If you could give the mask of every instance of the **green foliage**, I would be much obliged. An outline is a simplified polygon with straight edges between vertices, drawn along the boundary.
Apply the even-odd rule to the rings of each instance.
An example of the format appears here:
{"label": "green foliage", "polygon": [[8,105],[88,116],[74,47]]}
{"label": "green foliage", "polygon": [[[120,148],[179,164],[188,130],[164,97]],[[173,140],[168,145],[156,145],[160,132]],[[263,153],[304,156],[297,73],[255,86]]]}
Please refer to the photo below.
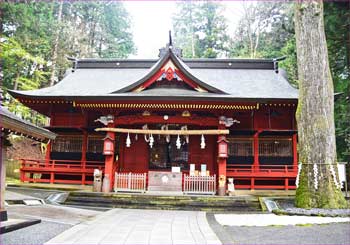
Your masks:
{"label": "green foliage", "polygon": [[286,42],[284,47],[281,50],[281,55],[286,57],[285,61],[280,62],[280,67],[286,70],[286,71],[288,75],[289,82],[295,86],[296,87],[298,87],[298,83],[297,64],[297,60],[296,45],[296,41],[294,35],[293,36],[293,37]]}
{"label": "green foliage", "polygon": [[[286,56],[285,60],[280,62],[280,67],[286,70],[290,83],[298,88],[297,71],[297,61],[295,35],[293,19],[294,15],[293,7],[294,3],[268,2],[263,2],[245,4],[243,16],[233,37],[230,47],[230,57],[272,58]],[[338,161],[350,161],[350,74],[350,37],[349,33],[350,27],[350,2],[324,2],[324,11],[325,29],[327,41],[330,66],[334,84],[334,91],[341,94],[336,97],[335,104],[335,118]],[[253,48],[256,47],[255,53]]]}
{"label": "green foliage", "polygon": [[[102,31],[100,34],[100,41],[103,40],[103,43],[99,43],[99,57],[112,57],[125,58],[131,53],[135,51],[134,45],[132,39],[132,35],[129,29],[130,23],[129,19],[128,14],[123,6],[120,2],[115,2],[111,4],[103,6],[103,11],[101,23]],[[105,46],[104,48],[101,46]]]}
{"label": "green foliage", "polygon": [[340,93],[340,95],[336,96],[335,103],[335,120],[337,145],[338,161],[346,161],[350,162],[350,83],[350,15],[350,2],[325,2],[324,7],[324,12],[325,26],[330,66],[334,84],[335,93]]}
{"label": "green foliage", "polygon": [[242,3],[243,15],[234,34],[231,45],[230,56],[235,57],[243,57],[258,58],[262,57],[267,58],[273,58],[281,56],[281,50],[285,45],[294,35],[294,30],[292,20],[292,4],[276,2],[249,2]]}
{"label": "green foliage", "polygon": [[[54,72],[56,83],[62,78],[67,68],[71,66],[71,62],[67,61],[67,56],[91,57],[108,57],[124,58],[135,51],[130,30],[130,21],[127,13],[122,3],[110,1],[100,2],[50,2],[30,1],[26,3],[1,3],[0,10],[2,14],[0,47],[1,49],[0,56],[2,63],[2,88],[6,94],[6,89],[25,90],[37,89],[49,86],[51,73]],[[47,119],[10,98],[7,94],[7,99],[4,103],[9,109],[25,119],[44,125]],[[57,43],[57,57],[53,60],[54,47]],[[61,18],[58,18],[61,6]],[[51,64],[56,64],[55,69]],[[58,32],[58,41],[56,37]]]}
{"label": "green foliage", "polygon": [[223,15],[224,8],[220,3],[211,1],[196,2],[186,1],[178,4],[178,10],[173,19],[174,25],[173,25],[175,33],[174,40],[177,46],[183,48],[183,56],[189,58],[199,57],[202,58],[214,58],[222,56],[228,51],[228,45],[229,37],[227,33],[227,22]]}
{"label": "green foliage", "polygon": [[46,63],[43,58],[38,56],[34,56],[28,52],[16,41],[14,37],[6,38],[8,37],[1,37],[0,47],[2,51],[0,54],[0,58],[2,62],[4,74],[3,79],[3,84],[2,84],[5,88],[18,89],[26,90],[39,88],[46,79],[45,72],[42,68]]}

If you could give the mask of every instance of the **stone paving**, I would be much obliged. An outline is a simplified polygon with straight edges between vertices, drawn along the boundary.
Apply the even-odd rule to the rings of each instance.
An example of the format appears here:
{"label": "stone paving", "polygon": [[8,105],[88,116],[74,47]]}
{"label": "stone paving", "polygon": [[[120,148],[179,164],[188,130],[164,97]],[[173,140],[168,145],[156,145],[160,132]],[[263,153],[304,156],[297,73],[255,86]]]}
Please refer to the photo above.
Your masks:
{"label": "stone paving", "polygon": [[207,221],[205,212],[189,211],[142,210],[130,209],[114,209],[100,215],[95,219],[75,226],[47,242],[46,244],[222,244],[210,227]]}

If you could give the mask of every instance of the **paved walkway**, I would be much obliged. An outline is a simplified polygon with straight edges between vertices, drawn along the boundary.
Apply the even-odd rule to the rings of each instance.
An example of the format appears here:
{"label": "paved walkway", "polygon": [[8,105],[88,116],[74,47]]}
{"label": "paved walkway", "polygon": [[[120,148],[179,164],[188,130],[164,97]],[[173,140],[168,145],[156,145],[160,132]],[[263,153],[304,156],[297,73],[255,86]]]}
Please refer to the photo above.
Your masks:
{"label": "paved walkway", "polygon": [[206,219],[205,212],[189,211],[142,210],[129,209],[114,209],[99,215],[96,219],[78,225],[64,232],[46,243],[47,244],[222,244],[210,227]]}

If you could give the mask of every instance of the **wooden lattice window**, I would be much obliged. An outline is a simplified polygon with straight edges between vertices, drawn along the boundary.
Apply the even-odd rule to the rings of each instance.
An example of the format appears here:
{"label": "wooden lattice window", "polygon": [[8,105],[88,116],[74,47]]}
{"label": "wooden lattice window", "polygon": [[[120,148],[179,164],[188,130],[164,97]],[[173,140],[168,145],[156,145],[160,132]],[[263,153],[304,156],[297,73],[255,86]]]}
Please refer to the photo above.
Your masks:
{"label": "wooden lattice window", "polygon": [[[101,153],[103,152],[104,142],[103,138],[107,136],[103,135],[89,135],[88,138],[87,152],[92,153]],[[119,135],[115,135],[115,153],[118,153],[119,145]]]}
{"label": "wooden lattice window", "polygon": [[170,168],[173,166],[178,166],[184,169],[188,169],[188,161],[189,157],[188,144],[184,143],[185,139],[181,137],[182,145],[180,149],[177,149],[176,144],[176,137],[172,135],[170,142],[166,142],[165,137],[162,137],[156,141],[154,145],[150,150],[150,166],[149,164],[150,169],[163,169]]}
{"label": "wooden lattice window", "polygon": [[229,143],[228,144],[228,154],[229,156],[233,156],[248,157],[253,156],[253,139],[247,138],[228,138]]}
{"label": "wooden lattice window", "polygon": [[265,157],[289,157],[293,156],[293,148],[292,139],[290,138],[260,138],[259,141],[259,155]]}
{"label": "wooden lattice window", "polygon": [[82,148],[82,136],[80,135],[60,135],[62,136],[57,136],[55,140],[53,142],[51,150],[53,152],[81,152]]}
{"label": "wooden lattice window", "polygon": [[103,151],[103,136],[97,135],[89,135],[88,138],[87,152],[92,153],[102,153]]}

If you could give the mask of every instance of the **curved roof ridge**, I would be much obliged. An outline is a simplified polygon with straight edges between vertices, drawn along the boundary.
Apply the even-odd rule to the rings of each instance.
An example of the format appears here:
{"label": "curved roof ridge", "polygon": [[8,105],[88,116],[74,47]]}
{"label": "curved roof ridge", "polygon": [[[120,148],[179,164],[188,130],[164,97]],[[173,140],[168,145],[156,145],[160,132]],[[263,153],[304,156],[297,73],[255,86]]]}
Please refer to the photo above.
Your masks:
{"label": "curved roof ridge", "polygon": [[212,93],[223,94],[227,94],[227,93],[206,83],[202,81],[194,75],[193,74],[190,67],[189,67],[172,51],[172,47],[168,46],[163,56],[161,56],[159,60],[150,68],[148,73],[140,79],[132,84],[129,85],[121,89],[111,92],[111,94],[118,93],[122,93],[129,92],[134,89],[135,89],[154,76],[166,63],[170,58],[175,64],[184,74],[186,76],[200,86]]}

